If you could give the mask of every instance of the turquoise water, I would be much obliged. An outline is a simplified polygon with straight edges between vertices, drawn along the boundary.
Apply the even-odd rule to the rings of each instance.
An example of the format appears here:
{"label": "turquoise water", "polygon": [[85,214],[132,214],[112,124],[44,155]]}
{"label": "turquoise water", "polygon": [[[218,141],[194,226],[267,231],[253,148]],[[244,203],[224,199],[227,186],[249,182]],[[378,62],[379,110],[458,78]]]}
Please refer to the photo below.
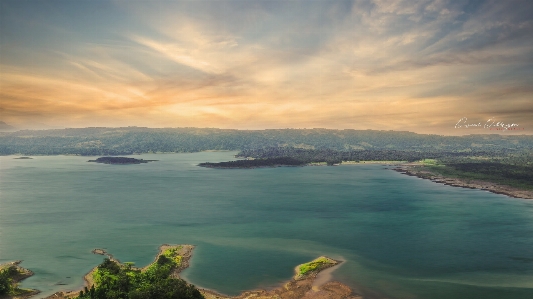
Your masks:
{"label": "turquoise water", "polygon": [[191,154],[146,154],[139,157],[160,161],[136,165],[106,165],[86,162],[90,157],[61,156],[35,157],[31,160],[16,160],[12,157],[0,157],[0,262],[23,259],[23,265],[36,273],[21,286],[43,290],[41,297],[59,290],[76,288],[83,284],[81,277],[103,259],[90,253],[93,248],[105,248],[122,261],[131,261],[142,267],[152,261],[161,243],[197,244],[190,268],[182,276],[196,285],[232,295],[248,289],[275,287],[292,276],[294,266],[323,254],[346,261],[333,274],[334,279],[345,282],[371,298],[533,298],[533,200],[515,199],[482,191],[450,187],[403,175],[379,165],[347,165],[336,167],[296,167],[230,170],[195,167],[199,162],[232,160],[234,152],[205,152]]}

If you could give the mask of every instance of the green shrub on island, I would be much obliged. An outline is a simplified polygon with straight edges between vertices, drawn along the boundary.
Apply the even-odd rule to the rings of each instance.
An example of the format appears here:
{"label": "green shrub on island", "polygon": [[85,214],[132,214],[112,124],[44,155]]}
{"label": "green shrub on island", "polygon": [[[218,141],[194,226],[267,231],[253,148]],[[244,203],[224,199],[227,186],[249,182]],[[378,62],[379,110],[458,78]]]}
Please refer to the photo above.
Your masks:
{"label": "green shrub on island", "polygon": [[165,252],[158,257],[157,261],[144,270],[133,267],[133,263],[120,264],[110,259],[105,259],[104,262],[97,267],[93,274],[93,278],[95,283],[91,288],[80,292],[79,299],[173,299],[197,299],[204,298],[195,286],[191,285],[181,279],[172,277],[172,272],[179,265],[175,257],[178,255],[176,251]]}
{"label": "green shrub on island", "polygon": [[175,262],[175,266],[178,267],[181,265],[182,259],[183,258],[180,254],[179,256],[179,250],[183,249],[182,248],[182,246],[178,246],[177,248],[170,248],[165,250],[160,257],[163,256]]}
{"label": "green shrub on island", "polygon": [[320,257],[310,262],[302,264],[298,267],[298,277],[301,277],[310,273],[314,271],[321,270],[322,268],[331,266],[337,264],[337,262],[333,260],[326,257]]}
{"label": "green shrub on island", "polygon": [[13,278],[18,275],[20,274],[16,267],[14,266],[10,266],[0,270],[0,296],[5,295],[14,295],[20,291],[17,286],[17,284],[14,280]]}
{"label": "green shrub on island", "polygon": [[12,293],[14,287],[13,286],[12,275],[10,274],[13,267],[8,267],[10,268],[2,269],[0,272],[0,295],[6,295]]}

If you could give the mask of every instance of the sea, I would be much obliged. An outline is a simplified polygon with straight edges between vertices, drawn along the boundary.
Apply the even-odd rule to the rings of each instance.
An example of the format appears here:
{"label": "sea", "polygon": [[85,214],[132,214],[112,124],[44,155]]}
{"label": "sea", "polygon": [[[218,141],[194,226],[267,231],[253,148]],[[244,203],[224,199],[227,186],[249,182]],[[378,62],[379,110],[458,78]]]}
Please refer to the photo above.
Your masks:
{"label": "sea", "polygon": [[398,173],[389,166],[372,164],[242,169],[217,169],[197,167],[198,163],[234,160],[235,151],[169,154],[146,154],[131,156],[140,159],[158,160],[147,164],[111,165],[86,162],[94,157],[70,156],[35,156],[30,159],[17,159],[13,156],[0,156],[0,263],[23,259],[22,266],[35,272],[20,287],[40,289],[39,299],[60,290],[75,290],[83,285],[82,276],[104,260],[90,251],[102,247],[122,262],[133,262],[140,267],[152,262],[161,244],[191,244],[196,246],[189,268],[181,276],[192,284],[228,295],[236,295],[245,290],[277,288],[293,276],[295,266],[323,255],[344,261],[332,274],[332,279],[346,284],[367,298],[428,298],[432,299],[481,298],[533,298],[533,200],[511,198],[485,191],[452,187]]}

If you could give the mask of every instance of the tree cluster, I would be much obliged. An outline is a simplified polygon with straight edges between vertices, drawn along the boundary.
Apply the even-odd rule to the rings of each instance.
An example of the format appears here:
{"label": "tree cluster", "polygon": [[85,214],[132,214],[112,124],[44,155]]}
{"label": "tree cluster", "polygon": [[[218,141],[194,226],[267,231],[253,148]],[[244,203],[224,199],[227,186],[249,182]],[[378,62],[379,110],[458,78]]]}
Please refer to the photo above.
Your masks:
{"label": "tree cluster", "polygon": [[[433,150],[409,151],[374,149],[376,150],[362,150],[340,151],[329,149],[306,149],[286,147],[272,147],[270,148],[243,150],[236,156],[243,157],[251,157],[257,159],[269,159],[278,158],[293,159],[303,162],[301,163],[325,162],[329,164],[338,164],[344,161],[418,161],[424,159],[451,158],[475,156],[484,156],[494,154],[480,151],[458,152],[454,152]],[[496,156],[505,155],[505,151],[497,151]]]}
{"label": "tree cluster", "polygon": [[294,129],[266,130],[236,130],[201,128],[166,128],[162,129],[150,128],[126,127],[128,128],[91,128],[48,130],[27,130],[0,133],[0,155],[22,154],[27,155],[55,155],[66,154],[91,156],[122,155],[157,152],[195,152],[207,150],[244,150],[271,147],[295,147],[320,150],[329,149],[340,151],[362,150],[445,151],[451,152],[483,150],[488,151],[507,149],[520,150],[533,148],[533,136],[524,135],[518,136],[488,135],[446,136],[419,134],[397,131],[361,130]]}
{"label": "tree cluster", "polygon": [[13,294],[17,287],[15,281],[14,283],[13,277],[14,277],[19,274],[18,270],[15,266],[11,266],[0,270],[0,296]]}
{"label": "tree cluster", "polygon": [[196,287],[188,283],[183,280],[172,276],[172,271],[177,265],[176,261],[170,257],[164,255],[160,255],[156,263],[154,263],[144,271],[133,267],[132,263],[127,263],[123,265],[109,259],[105,259],[103,263],[99,265],[92,276],[96,284],[80,292],[77,298],[82,299],[199,299],[204,298]]}

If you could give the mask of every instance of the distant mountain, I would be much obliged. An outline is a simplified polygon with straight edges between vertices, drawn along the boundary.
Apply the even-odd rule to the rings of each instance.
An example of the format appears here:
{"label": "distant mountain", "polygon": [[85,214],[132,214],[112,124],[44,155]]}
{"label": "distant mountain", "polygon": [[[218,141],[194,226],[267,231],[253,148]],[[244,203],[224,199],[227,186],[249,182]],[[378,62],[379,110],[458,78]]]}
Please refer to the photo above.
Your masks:
{"label": "distant mountain", "polygon": [[312,129],[241,130],[205,128],[155,128],[127,127],[115,128],[93,127],[91,128],[44,130],[21,130],[14,132],[0,134],[0,155],[20,154],[27,155],[55,155],[66,154],[96,156],[159,152],[195,152],[209,150],[232,150],[236,151],[260,149],[273,147],[344,151],[371,150],[386,150],[428,152],[461,152],[530,151],[533,147],[533,135],[477,135],[455,136],[428,135],[402,131]]}
{"label": "distant mountain", "polygon": [[2,121],[0,121],[0,131],[12,131],[16,130],[16,128]]}

